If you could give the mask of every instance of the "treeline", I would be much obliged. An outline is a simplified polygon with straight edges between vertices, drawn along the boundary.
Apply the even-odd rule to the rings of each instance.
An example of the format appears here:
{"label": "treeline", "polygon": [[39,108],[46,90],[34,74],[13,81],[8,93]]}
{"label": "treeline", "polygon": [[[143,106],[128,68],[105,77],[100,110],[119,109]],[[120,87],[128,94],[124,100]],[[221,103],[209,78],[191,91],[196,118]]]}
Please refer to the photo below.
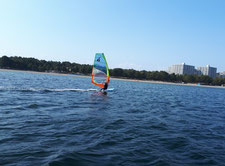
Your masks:
{"label": "treeline", "polygon": [[92,66],[90,65],[83,65],[75,63],[65,62],[48,61],[35,59],[36,58],[28,58],[20,57],[14,56],[16,57],[10,57],[4,56],[0,58],[0,68],[11,69],[23,70],[27,70],[43,72],[49,72],[68,73],[75,73],[90,74],[92,70]]}
{"label": "treeline", "polygon": [[[27,70],[43,72],[47,72],[68,73],[77,73],[81,74],[90,75],[92,71],[92,65],[74,63],[66,62],[60,62],[40,60],[33,58],[26,58],[20,57],[14,56],[16,57],[10,57],[4,56],[0,58],[0,68],[11,69],[23,70]],[[220,86],[225,84],[225,78],[216,78],[214,79],[208,76],[206,76],[200,75],[202,76],[194,75],[182,75],[168,74],[167,72],[163,71],[139,71],[131,69],[126,69],[116,68],[114,69],[110,69],[110,76],[119,78],[123,78],[143,80],[168,81],[167,82],[191,83],[199,83],[207,85],[218,85]]]}
{"label": "treeline", "polygon": [[138,71],[131,69],[123,69],[118,68],[110,70],[110,75],[118,77],[131,78],[131,79],[148,80],[162,81],[180,83],[199,83],[203,85],[218,85],[220,86],[225,84],[225,78],[218,78],[220,77],[214,78],[214,79],[208,76],[200,75],[182,75],[168,74],[167,72],[163,71],[152,71],[154,72],[146,71]]}

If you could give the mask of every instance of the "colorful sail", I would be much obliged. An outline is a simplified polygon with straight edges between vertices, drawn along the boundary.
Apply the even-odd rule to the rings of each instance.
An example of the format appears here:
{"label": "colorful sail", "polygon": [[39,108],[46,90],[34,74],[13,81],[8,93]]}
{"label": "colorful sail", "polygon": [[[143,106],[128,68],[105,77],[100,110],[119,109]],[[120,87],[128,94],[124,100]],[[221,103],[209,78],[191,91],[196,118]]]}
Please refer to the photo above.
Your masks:
{"label": "colorful sail", "polygon": [[102,88],[104,88],[104,84],[107,83],[109,83],[109,72],[107,63],[106,59],[104,55],[104,53],[96,53],[93,66],[92,73],[92,82],[93,84]]}

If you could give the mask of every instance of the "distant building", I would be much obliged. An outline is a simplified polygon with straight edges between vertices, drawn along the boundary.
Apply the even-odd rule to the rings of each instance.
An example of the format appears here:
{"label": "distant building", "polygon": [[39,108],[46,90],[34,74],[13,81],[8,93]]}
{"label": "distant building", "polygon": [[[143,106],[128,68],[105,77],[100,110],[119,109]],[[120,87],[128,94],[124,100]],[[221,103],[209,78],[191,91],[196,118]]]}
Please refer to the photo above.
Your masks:
{"label": "distant building", "polygon": [[217,74],[216,75],[217,70],[218,69],[214,67],[210,67],[210,65],[205,66],[207,67],[198,67],[197,70],[198,70],[200,75],[204,75],[209,76],[213,78],[216,78]]}
{"label": "distant building", "polygon": [[190,65],[187,65],[184,63],[181,64],[173,65],[172,66],[168,68],[168,73],[171,74],[173,73],[176,74],[182,75],[187,74],[189,75],[196,74],[196,72],[195,67]]}
{"label": "distant building", "polygon": [[[209,76],[213,78],[216,78],[218,75],[216,72],[217,72],[217,68],[213,67],[210,67],[210,65],[208,65],[205,67],[198,67],[196,70],[195,67],[190,65],[187,65],[184,63],[181,64],[173,65],[172,66],[168,68],[168,73],[170,74],[175,73],[173,74],[185,75],[183,74],[192,75],[204,75]],[[225,72],[221,72],[223,73],[219,73],[219,78],[220,77],[221,77],[225,78]]]}
{"label": "distant building", "polygon": [[218,73],[218,77],[225,78],[225,71],[223,72]]}

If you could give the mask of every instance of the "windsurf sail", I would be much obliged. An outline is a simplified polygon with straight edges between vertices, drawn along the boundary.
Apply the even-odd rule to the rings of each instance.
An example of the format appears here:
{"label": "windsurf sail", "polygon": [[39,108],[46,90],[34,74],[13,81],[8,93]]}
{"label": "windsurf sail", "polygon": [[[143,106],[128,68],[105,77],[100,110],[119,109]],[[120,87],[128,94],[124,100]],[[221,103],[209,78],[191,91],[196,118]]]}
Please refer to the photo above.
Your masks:
{"label": "windsurf sail", "polygon": [[92,71],[92,82],[93,84],[102,88],[104,88],[104,84],[107,83],[108,85],[109,81],[109,72],[108,65],[106,59],[104,55],[104,53],[96,53],[93,66]]}

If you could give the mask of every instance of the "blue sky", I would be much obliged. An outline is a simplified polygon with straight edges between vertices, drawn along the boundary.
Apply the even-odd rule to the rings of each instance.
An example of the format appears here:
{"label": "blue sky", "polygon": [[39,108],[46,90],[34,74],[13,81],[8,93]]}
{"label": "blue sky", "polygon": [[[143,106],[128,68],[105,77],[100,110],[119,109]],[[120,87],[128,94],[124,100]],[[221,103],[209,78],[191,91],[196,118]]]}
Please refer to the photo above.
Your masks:
{"label": "blue sky", "polygon": [[34,57],[39,59],[76,62],[83,64],[92,64],[96,52],[104,52],[110,68],[133,68],[139,70],[165,70],[173,64],[185,63],[196,66],[205,66],[208,64],[218,68],[218,71],[225,71],[225,0],[0,0],[0,56],[5,55],[11,56]]}

